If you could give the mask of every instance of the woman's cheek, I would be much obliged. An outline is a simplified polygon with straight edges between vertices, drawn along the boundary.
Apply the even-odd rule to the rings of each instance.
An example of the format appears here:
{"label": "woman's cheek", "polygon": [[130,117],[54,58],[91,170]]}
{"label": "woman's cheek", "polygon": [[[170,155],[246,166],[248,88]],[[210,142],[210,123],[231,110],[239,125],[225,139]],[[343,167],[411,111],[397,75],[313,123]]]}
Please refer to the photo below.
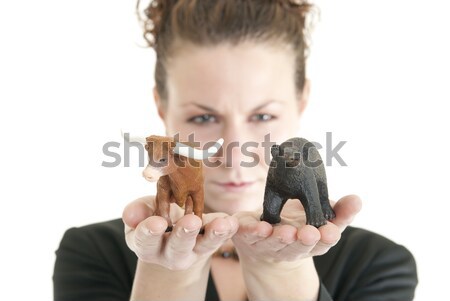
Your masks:
{"label": "woman's cheek", "polygon": [[299,120],[295,118],[285,118],[281,119],[281,117],[277,122],[273,124],[273,125],[270,129],[270,133],[271,141],[276,143],[279,144],[291,138],[296,136],[298,134],[299,124]]}
{"label": "woman's cheek", "polygon": [[280,143],[294,136],[296,132],[294,127],[290,127],[290,126],[283,123],[278,123],[262,127],[256,127],[251,130],[252,134],[252,138],[249,140],[259,143],[260,146],[266,146],[270,141],[272,144],[276,143]]}

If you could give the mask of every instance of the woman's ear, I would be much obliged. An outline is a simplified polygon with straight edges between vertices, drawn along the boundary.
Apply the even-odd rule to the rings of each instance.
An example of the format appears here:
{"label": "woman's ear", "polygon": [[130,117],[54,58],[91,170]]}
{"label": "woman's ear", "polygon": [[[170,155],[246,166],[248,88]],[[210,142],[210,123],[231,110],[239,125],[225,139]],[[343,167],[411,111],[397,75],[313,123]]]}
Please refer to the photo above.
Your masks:
{"label": "woman's ear", "polygon": [[298,110],[299,116],[301,116],[306,108],[306,107],[308,103],[310,94],[311,84],[309,79],[306,79],[305,82],[303,89],[298,98]]}
{"label": "woman's ear", "polygon": [[154,97],[155,105],[157,109],[158,114],[162,121],[165,123],[165,110],[164,105],[161,100],[160,96],[157,90],[156,85],[153,89],[153,93]]}

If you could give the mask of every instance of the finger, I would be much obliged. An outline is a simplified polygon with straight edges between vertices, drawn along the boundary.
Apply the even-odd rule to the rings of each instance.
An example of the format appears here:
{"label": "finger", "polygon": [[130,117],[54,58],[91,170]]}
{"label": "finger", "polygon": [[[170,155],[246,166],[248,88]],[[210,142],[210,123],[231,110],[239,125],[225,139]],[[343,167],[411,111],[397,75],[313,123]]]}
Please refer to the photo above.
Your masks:
{"label": "finger", "polygon": [[165,219],[161,217],[157,216],[151,216],[142,222],[134,229],[127,226],[126,229],[126,241],[128,245],[137,255],[141,260],[149,261],[159,255],[163,241],[163,236],[167,227],[167,223]]}
{"label": "finger", "polygon": [[[218,218],[225,218],[229,216],[228,214],[220,212],[215,212],[213,213],[203,214],[202,219],[203,219],[203,223],[205,226],[209,223]],[[235,220],[237,220],[236,217]]]}
{"label": "finger", "polygon": [[170,209],[169,213],[172,223],[177,223],[179,219],[181,219],[185,214],[185,210],[179,206],[175,203],[171,203],[170,205]]}
{"label": "finger", "polygon": [[304,257],[310,253],[319,241],[321,233],[318,229],[311,225],[305,225],[300,228],[297,232],[297,240],[293,243],[289,244],[283,252],[295,254],[299,257]]}
{"label": "finger", "polygon": [[138,224],[150,216],[152,216],[154,211],[154,196],[146,196],[138,199],[127,205],[124,210],[122,215],[122,219],[125,224],[131,228],[136,228]]}
{"label": "finger", "polygon": [[216,212],[212,213],[204,214],[202,215],[203,225],[204,225],[200,231],[199,234],[204,235],[205,233],[205,229],[206,225],[214,220],[214,219],[219,218],[224,218],[229,216],[228,214],[220,212]]}
{"label": "finger", "polygon": [[310,250],[311,255],[316,256],[325,254],[326,252],[338,242],[341,236],[341,234],[340,230],[338,226],[330,222],[325,225],[321,226],[318,230],[320,233],[320,239],[311,251]]}
{"label": "finger", "polygon": [[233,238],[239,239],[247,244],[253,244],[268,237],[272,234],[273,228],[270,224],[264,221],[259,221],[259,215],[257,218],[256,213],[250,212],[243,212],[235,215],[239,221],[239,228],[236,235]]}
{"label": "finger", "polygon": [[336,214],[336,218],[332,220],[332,223],[338,226],[341,232],[345,230],[345,229],[353,220],[357,213],[361,210],[362,204],[361,200],[358,196],[354,195],[349,195],[342,198],[337,202],[333,208]]}
{"label": "finger", "polygon": [[188,257],[192,252],[196,242],[196,238],[202,225],[202,220],[195,215],[190,214],[181,218],[176,224],[172,232],[166,241],[166,245],[164,249],[164,253],[167,260],[177,260]]}
{"label": "finger", "polygon": [[197,243],[193,250],[197,253],[202,254],[211,253],[218,249],[222,244],[233,236],[237,231],[239,227],[238,221],[235,217],[228,216],[224,217],[218,217],[210,222],[205,226],[205,233],[197,238]]}
{"label": "finger", "polygon": [[297,239],[297,229],[290,225],[279,225],[274,227],[273,226],[273,231],[271,235],[265,239],[259,241],[255,243],[255,247],[262,250],[265,249],[269,251],[269,255],[271,253],[280,251],[288,245],[296,241]]}

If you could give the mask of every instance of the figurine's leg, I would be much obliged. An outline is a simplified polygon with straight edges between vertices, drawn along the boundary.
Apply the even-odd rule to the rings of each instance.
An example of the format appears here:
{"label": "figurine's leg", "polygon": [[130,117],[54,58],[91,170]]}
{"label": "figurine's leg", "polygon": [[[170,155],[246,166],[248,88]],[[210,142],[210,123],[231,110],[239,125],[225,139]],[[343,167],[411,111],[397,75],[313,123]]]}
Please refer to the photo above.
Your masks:
{"label": "figurine's leg", "polygon": [[[191,195],[192,196],[193,210],[194,214],[200,218],[201,220],[202,218],[204,207],[204,198],[203,187],[201,190]],[[199,234],[204,234],[204,226],[202,226],[199,232]]]}
{"label": "figurine's leg", "polygon": [[202,217],[204,206],[204,197],[203,190],[201,190],[197,192],[192,194],[193,210],[194,214],[198,216],[201,220],[202,218]]}
{"label": "figurine's leg", "polygon": [[325,218],[325,219],[330,220],[335,218],[335,214],[330,204],[329,199],[328,191],[326,183],[320,180],[317,180],[317,184],[320,200],[321,205],[323,214]]}
{"label": "figurine's leg", "polygon": [[171,190],[167,188],[171,186],[169,186],[169,185],[164,177],[161,177],[159,181],[158,181],[156,198],[156,209],[154,215],[157,215],[162,217],[167,220],[168,225],[168,229],[165,231],[168,231],[172,229],[172,223],[170,217],[170,204],[172,196]]}
{"label": "figurine's leg", "polygon": [[186,199],[185,206],[185,215],[192,214],[193,212],[193,201],[191,195],[188,195]]}
{"label": "figurine's leg", "polygon": [[276,224],[281,221],[280,214],[283,206],[287,199],[282,198],[279,194],[276,193],[271,189],[266,186],[264,198],[263,209],[263,214],[261,215],[260,220],[265,221],[271,224]]}
{"label": "figurine's leg", "polygon": [[303,191],[300,193],[299,198],[304,208],[306,215],[306,223],[314,226],[319,227],[327,223],[323,215],[321,207],[319,198],[319,194],[314,176],[312,174],[308,176],[305,176],[303,185]]}
{"label": "figurine's leg", "polygon": [[156,209],[154,215],[160,216],[164,218],[167,222],[168,223],[168,227],[166,231],[171,231],[172,227],[172,223],[170,217],[170,204],[169,199],[166,198],[161,196],[161,193],[157,192],[156,199]]}

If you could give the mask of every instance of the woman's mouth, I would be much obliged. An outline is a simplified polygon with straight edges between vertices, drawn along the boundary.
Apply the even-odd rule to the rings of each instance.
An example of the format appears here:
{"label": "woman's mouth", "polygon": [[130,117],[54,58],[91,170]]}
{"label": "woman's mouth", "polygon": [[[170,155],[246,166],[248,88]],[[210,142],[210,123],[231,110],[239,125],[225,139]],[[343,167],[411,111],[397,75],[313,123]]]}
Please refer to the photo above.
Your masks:
{"label": "woman's mouth", "polygon": [[213,182],[214,184],[218,186],[225,191],[230,192],[241,192],[246,190],[250,188],[255,182],[253,181],[248,181],[246,182]]}

